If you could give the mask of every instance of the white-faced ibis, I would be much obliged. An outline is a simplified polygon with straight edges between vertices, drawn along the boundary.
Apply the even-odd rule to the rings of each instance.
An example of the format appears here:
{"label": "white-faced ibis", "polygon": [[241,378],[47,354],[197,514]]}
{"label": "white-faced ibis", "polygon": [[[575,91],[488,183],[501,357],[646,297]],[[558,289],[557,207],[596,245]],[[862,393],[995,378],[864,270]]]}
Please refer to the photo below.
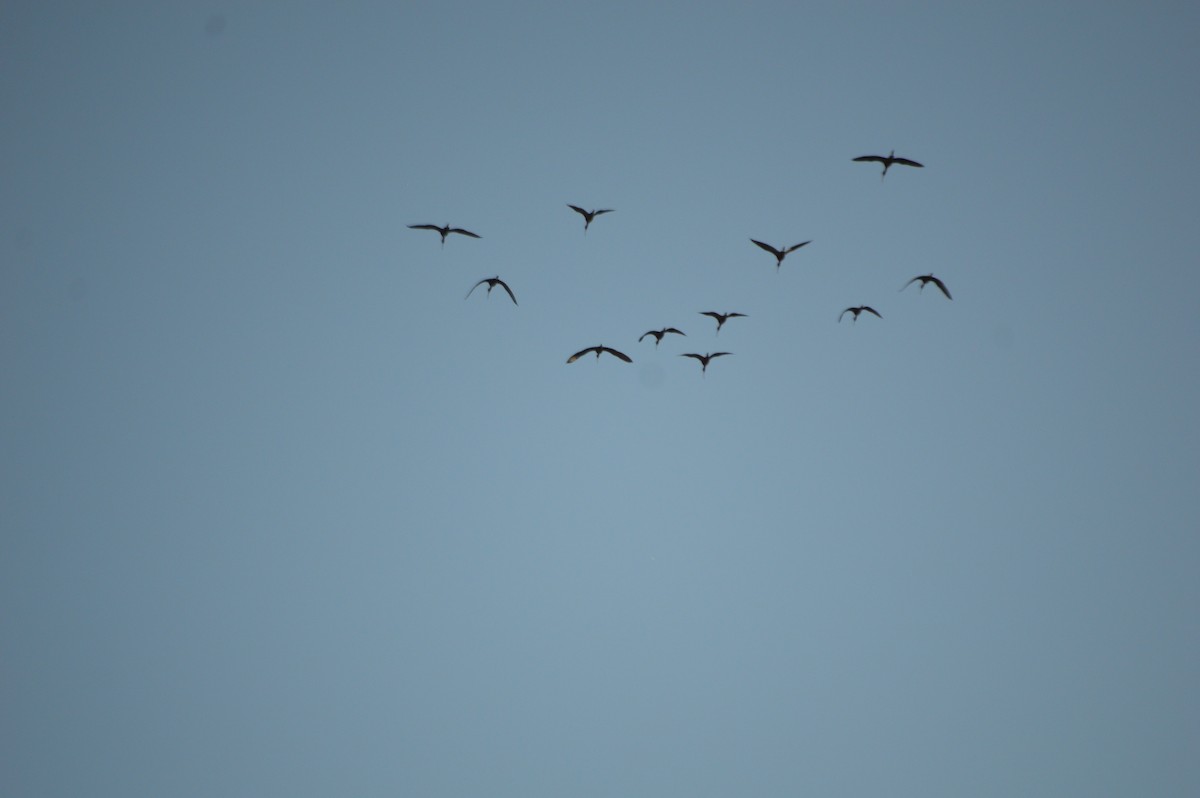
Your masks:
{"label": "white-faced ibis", "polygon": [[777,261],[777,272],[784,258],[787,254],[800,248],[812,242],[810,241],[802,242],[783,249],[779,249],[758,240],[750,239],[757,246],[769,252],[775,256]]}
{"label": "white-faced ibis", "polygon": [[568,204],[568,207],[575,211],[583,216],[585,223],[585,235],[588,228],[595,217],[603,214],[613,212],[614,209],[601,209],[588,211],[578,206]]}
{"label": "white-faced ibis", "polygon": [[654,330],[648,331],[638,338],[639,344],[646,336],[653,336],[655,340],[656,349],[657,348],[665,334],[672,333],[687,337],[686,334],[679,330],[673,327],[669,327],[658,330]]}
{"label": "white-faced ibis", "polygon": [[680,356],[692,358],[700,362],[702,369],[702,375],[706,373],[707,366],[711,360],[718,357],[733,354],[728,352],[719,352],[715,353],[710,353],[703,355],[692,353],[681,354]]}
{"label": "white-faced ibis", "polygon": [[491,290],[498,285],[505,289],[515,305],[518,304],[514,294],[509,286],[497,276],[492,278],[484,278],[477,282],[469,291],[464,299],[468,298],[475,289],[486,282],[487,286],[487,295],[490,297]]}
{"label": "white-faced ibis", "polygon": [[923,168],[923,164],[917,162],[906,158],[898,157],[894,156],[894,150],[887,156],[869,155],[857,157],[851,160],[858,162],[878,162],[883,164],[883,171],[881,175],[881,180],[885,177],[887,172],[891,165],[897,164],[919,168]]}
{"label": "white-faced ibis", "polygon": [[720,329],[728,319],[738,317],[746,317],[746,314],[734,312],[724,313],[725,314],[711,311],[706,312],[700,312],[700,315],[705,315],[711,317],[717,321],[717,334],[719,334]]}
{"label": "white-faced ibis", "polygon": [[839,315],[838,322],[840,322],[846,313],[853,313],[853,321],[856,323],[858,317],[863,311],[873,314],[879,318],[883,318],[877,311],[869,306],[862,305],[860,306],[847,308]]}
{"label": "white-faced ibis", "polygon": [[900,289],[902,291],[914,282],[920,281],[919,291],[922,291],[926,284],[932,283],[949,299],[953,299],[943,281],[931,274],[915,276]]}
{"label": "white-faced ibis", "polygon": [[452,233],[459,234],[478,239],[482,237],[463,228],[452,228],[448,224],[441,227],[430,224],[420,224],[418,225],[407,225],[411,229],[415,229],[430,230],[438,232],[441,237],[441,241],[443,248],[447,236]]}
{"label": "white-faced ibis", "polygon": [[606,352],[628,363],[632,363],[632,359],[628,356],[621,352],[612,348],[600,345],[581,350],[569,357],[566,362],[568,364],[572,363],[586,354],[594,352],[598,361],[601,354]]}

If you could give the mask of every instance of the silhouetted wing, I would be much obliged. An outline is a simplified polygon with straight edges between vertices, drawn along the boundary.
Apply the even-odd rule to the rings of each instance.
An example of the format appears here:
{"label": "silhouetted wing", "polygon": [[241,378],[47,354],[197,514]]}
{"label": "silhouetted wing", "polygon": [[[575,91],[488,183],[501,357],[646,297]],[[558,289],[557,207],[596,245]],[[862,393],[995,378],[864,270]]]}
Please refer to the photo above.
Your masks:
{"label": "silhouetted wing", "polygon": [[653,335],[658,339],[661,334],[657,331],[648,331],[638,338],[639,344],[645,337]]}
{"label": "silhouetted wing", "polygon": [[574,205],[568,204],[568,207],[580,214],[586,219],[589,215],[584,209]]}
{"label": "silhouetted wing", "polygon": [[679,356],[687,357],[695,359],[700,362],[703,363],[706,358],[701,355],[693,353],[686,353]]}
{"label": "silhouetted wing", "polygon": [[708,354],[709,359],[727,355],[731,355],[733,353],[725,352],[719,352],[715,353]]}
{"label": "silhouetted wing", "polygon": [[754,239],[750,239],[754,244],[776,256],[778,258],[784,254],[770,245]]}
{"label": "silhouetted wing", "polygon": [[726,318],[742,317],[746,317],[746,314],[734,312],[729,313],[725,314]]}
{"label": "silhouetted wing", "polygon": [[884,157],[875,155],[867,155],[854,158],[853,161],[858,162],[876,162],[883,163],[887,160]]}
{"label": "silhouetted wing", "polygon": [[796,250],[812,242],[811,240],[800,243],[794,245],[788,248],[783,253],[786,254]]}
{"label": "silhouetted wing", "polygon": [[672,333],[682,335],[686,337],[686,334],[679,330],[670,326],[669,328],[665,328],[662,332],[665,333]]}
{"label": "silhouetted wing", "polygon": [[877,311],[872,308],[868,306],[862,306],[861,311],[865,311],[877,316],[879,318],[883,318]]}
{"label": "silhouetted wing", "polygon": [[900,290],[901,292],[905,289],[910,285],[915,282],[923,279],[920,275],[909,280]]}
{"label": "silhouetted wing", "polygon": [[840,322],[846,313],[853,313],[858,309],[854,308],[847,308],[841,312],[838,318],[838,322]]}
{"label": "silhouetted wing", "polygon": [[589,347],[578,352],[569,357],[566,363],[569,364],[574,362],[581,357],[587,354],[595,352],[600,348],[598,347]]}
{"label": "silhouetted wing", "polygon": [[607,213],[612,212],[616,209],[603,209],[599,210],[592,211],[592,216],[598,216]]}
{"label": "silhouetted wing", "polygon": [[482,237],[470,231],[460,228],[452,228],[447,232],[451,233],[455,233],[464,235],[478,239]]}
{"label": "silhouetted wing", "polygon": [[715,312],[710,311],[708,312],[700,312],[700,315],[705,315],[713,318],[719,321],[722,318],[722,314]]}
{"label": "silhouetted wing", "polygon": [[909,166],[914,167],[923,168],[923,164],[914,161],[909,159],[904,158],[894,157],[892,160],[894,164],[900,164]]}
{"label": "silhouetted wing", "polygon": [[942,292],[948,299],[952,299],[952,297],[942,280],[938,278],[930,276],[929,281],[934,283]]}
{"label": "silhouetted wing", "polygon": [[468,293],[464,298],[465,299],[469,298],[469,297],[478,286],[488,282],[488,278],[484,278],[479,281],[470,289]]}
{"label": "silhouetted wing", "polygon": [[632,359],[623,353],[609,347],[603,346],[598,349],[603,352],[607,352],[628,363],[632,363]]}
{"label": "silhouetted wing", "polygon": [[504,288],[514,303],[514,305],[518,305],[517,301],[514,294],[508,285],[504,281],[497,279],[496,282],[499,285]]}
{"label": "silhouetted wing", "polygon": [[407,225],[411,229],[416,229],[431,230],[436,231],[440,233],[442,228],[438,226],[430,224],[420,224],[416,225]]}

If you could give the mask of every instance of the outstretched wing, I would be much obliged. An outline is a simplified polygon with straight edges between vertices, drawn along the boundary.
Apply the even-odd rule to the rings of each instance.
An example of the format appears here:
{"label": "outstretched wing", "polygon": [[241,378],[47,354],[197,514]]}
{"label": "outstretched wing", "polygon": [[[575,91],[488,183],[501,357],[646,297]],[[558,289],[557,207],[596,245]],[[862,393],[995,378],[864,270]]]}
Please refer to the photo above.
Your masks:
{"label": "outstretched wing", "polygon": [[478,239],[482,237],[470,231],[460,228],[450,228],[448,232],[450,233],[454,233],[463,235]]}
{"label": "outstretched wing", "polygon": [[856,317],[857,308],[847,308],[841,312],[838,318],[838,322],[840,322],[846,313],[854,313]]}
{"label": "outstretched wing", "polygon": [[698,361],[703,363],[705,359],[705,356],[693,353],[686,353],[679,356],[692,358]]}
{"label": "outstretched wing", "polygon": [[603,346],[598,348],[602,352],[607,352],[628,363],[632,363],[632,359],[630,357],[619,351],[606,346]]}
{"label": "outstretched wing", "polygon": [[938,287],[947,298],[952,300],[952,296],[941,279],[931,276],[927,279]]}
{"label": "outstretched wing", "polygon": [[884,157],[876,155],[867,155],[858,157],[851,159],[855,162],[875,162],[884,163],[886,159]]}
{"label": "outstretched wing", "polygon": [[779,258],[784,254],[772,246],[758,240],[750,239],[754,244]]}
{"label": "outstretched wing", "polygon": [[786,254],[805,246],[811,242],[811,240],[799,243],[787,248],[783,253]]}
{"label": "outstretched wing", "polygon": [[574,354],[567,359],[566,363],[569,364],[574,362],[581,357],[587,354],[592,353],[597,351],[598,347],[590,347],[579,351]]}
{"label": "outstretched wing", "polygon": [[672,333],[681,335],[686,337],[686,334],[679,330],[673,327],[668,327],[663,330],[663,333]]}
{"label": "outstretched wing", "polygon": [[746,314],[735,312],[731,312],[726,314],[725,313],[726,318],[742,317],[746,317]]}
{"label": "outstretched wing", "polygon": [[905,158],[895,157],[891,160],[895,164],[899,164],[912,167],[923,168],[923,164]]}
{"label": "outstretched wing", "polygon": [[518,305],[517,301],[514,294],[508,285],[504,281],[497,278],[496,281],[497,284],[504,288],[514,303],[514,305]]}
{"label": "outstretched wing", "polygon": [[705,315],[710,317],[716,320],[720,321],[722,317],[722,314],[715,312],[710,311],[706,312],[700,312],[700,315]]}
{"label": "outstretched wing", "polygon": [[488,282],[488,278],[484,278],[477,282],[468,292],[468,294],[463,299],[467,299],[473,292],[476,288],[485,283]]}
{"label": "outstretched wing", "polygon": [[659,335],[658,331],[648,331],[640,336],[638,340],[639,343],[643,341],[646,336],[654,335],[657,339]]}
{"label": "outstretched wing", "polygon": [[907,288],[911,284],[920,280],[924,280],[922,276],[918,276],[911,279],[903,285],[900,291],[902,291]]}
{"label": "outstretched wing", "polygon": [[865,311],[877,316],[878,318],[882,318],[881,314],[872,308],[868,306],[862,306],[861,311]]}
{"label": "outstretched wing", "polygon": [[580,214],[586,219],[589,215],[587,211],[580,207],[574,205],[568,204],[568,207]]}
{"label": "outstretched wing", "polygon": [[607,213],[612,212],[616,209],[599,209],[601,210],[596,210],[592,212],[592,216],[598,216]]}
{"label": "outstretched wing", "polygon": [[727,355],[731,355],[733,353],[725,352],[719,352],[715,353],[708,354],[709,359]]}
{"label": "outstretched wing", "polygon": [[409,229],[414,229],[431,230],[441,232],[442,228],[435,225],[429,224],[418,224],[416,225],[408,225]]}

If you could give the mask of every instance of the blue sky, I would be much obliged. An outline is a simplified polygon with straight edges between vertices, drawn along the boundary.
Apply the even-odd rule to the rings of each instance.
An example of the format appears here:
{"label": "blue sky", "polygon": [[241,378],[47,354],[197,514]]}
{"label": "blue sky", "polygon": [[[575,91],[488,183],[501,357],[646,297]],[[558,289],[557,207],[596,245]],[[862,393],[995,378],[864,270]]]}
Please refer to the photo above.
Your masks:
{"label": "blue sky", "polygon": [[[0,638],[0,786],[10,795],[715,796],[723,795],[1062,796],[1192,795],[1199,780],[1200,451],[1195,197],[1200,15],[1190,4],[815,4],[449,3],[7,4],[0,14]],[[895,149],[925,169],[855,164],[852,157]],[[476,281],[496,274],[514,288],[520,307],[500,294],[463,296]],[[776,265],[748,239],[809,245]],[[901,285],[930,271],[945,280],[955,300]],[[565,358],[598,343],[628,352],[632,362]],[[416,222],[466,226],[480,241],[407,229]],[[587,232],[567,204],[614,208]],[[681,352],[731,351],[705,374]],[[866,303],[884,316],[836,322],[842,308]],[[702,311],[743,311],[717,335]],[[644,331],[679,326],[656,350]]]}

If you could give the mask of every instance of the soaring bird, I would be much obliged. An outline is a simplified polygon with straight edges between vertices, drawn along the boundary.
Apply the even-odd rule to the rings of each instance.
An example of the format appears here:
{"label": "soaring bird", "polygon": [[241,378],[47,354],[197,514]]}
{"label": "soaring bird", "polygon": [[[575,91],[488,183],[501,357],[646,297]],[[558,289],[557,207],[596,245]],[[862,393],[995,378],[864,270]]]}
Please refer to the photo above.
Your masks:
{"label": "soaring bird", "polygon": [[487,295],[490,296],[492,289],[499,285],[506,291],[514,303],[514,306],[518,304],[514,294],[509,286],[497,276],[492,278],[484,278],[477,282],[469,291],[464,299],[468,298],[475,289],[486,282],[487,286]]}
{"label": "soaring bird", "polygon": [[919,168],[923,168],[923,164],[914,161],[909,159],[894,156],[894,149],[887,156],[869,155],[857,157],[851,160],[858,162],[878,162],[883,164],[883,171],[881,176],[881,180],[885,177],[887,172],[891,165],[896,164]]}
{"label": "soaring bird", "polygon": [[657,348],[665,334],[671,333],[678,334],[682,336],[686,336],[686,334],[679,330],[673,327],[669,327],[658,330],[654,330],[648,331],[638,338],[639,344],[646,336],[653,336],[655,340],[656,349]]}
{"label": "soaring bird", "polygon": [[705,315],[711,317],[717,321],[717,334],[719,334],[720,329],[728,319],[738,317],[745,317],[746,314],[734,312],[724,313],[724,314],[711,311],[706,312],[700,312],[700,315]]}
{"label": "soaring bird", "polygon": [[595,352],[597,360],[599,360],[601,354],[606,352],[627,363],[631,363],[632,359],[623,353],[614,349],[602,345],[598,345],[581,350],[568,358],[566,362],[568,364],[572,363],[581,357],[591,352]]}
{"label": "soaring bird", "polygon": [[920,281],[920,292],[929,283],[933,283],[945,295],[947,299],[953,299],[943,281],[931,274],[915,276],[900,289],[902,291],[914,282]]}
{"label": "soaring bird", "polygon": [[441,241],[443,248],[447,235],[453,233],[463,235],[478,239],[480,236],[470,231],[460,228],[451,228],[448,223],[442,227],[430,224],[408,225],[409,229],[415,229],[432,230],[438,232],[441,237]]}
{"label": "soaring bird", "polygon": [[853,313],[853,321],[856,322],[859,315],[865,311],[870,313],[882,319],[882,316],[875,310],[868,306],[862,305],[862,306],[846,308],[839,316],[838,320],[839,324],[846,313]]}
{"label": "soaring bird", "polygon": [[718,357],[733,354],[726,352],[718,352],[703,355],[692,353],[688,353],[680,355],[681,356],[692,358],[700,362],[702,369],[702,375],[706,373],[706,370],[710,360]]}
{"label": "soaring bird", "polygon": [[781,250],[758,240],[750,239],[757,246],[769,252],[775,256],[777,261],[777,272],[784,258],[787,254],[800,248],[812,242],[806,241]]}
{"label": "soaring bird", "polygon": [[585,235],[588,228],[595,217],[603,214],[613,212],[614,209],[603,209],[588,211],[580,207],[568,203],[568,207],[575,211],[583,216],[585,223]]}

